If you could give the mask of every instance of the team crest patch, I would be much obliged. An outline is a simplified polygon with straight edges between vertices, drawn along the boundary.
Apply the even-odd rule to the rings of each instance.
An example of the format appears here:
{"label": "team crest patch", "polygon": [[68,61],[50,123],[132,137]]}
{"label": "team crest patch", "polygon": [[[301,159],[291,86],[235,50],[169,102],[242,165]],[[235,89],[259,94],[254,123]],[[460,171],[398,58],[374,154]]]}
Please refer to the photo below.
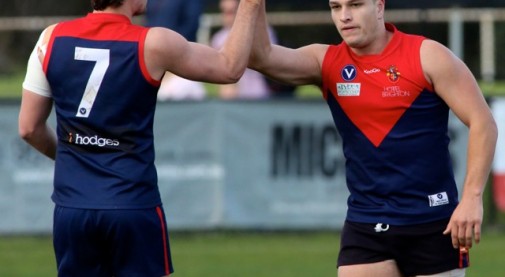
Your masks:
{"label": "team crest patch", "polygon": [[389,68],[386,72],[388,78],[391,82],[396,83],[399,79],[401,75],[401,74],[396,66],[393,65],[389,67]]}
{"label": "team crest patch", "polygon": [[342,69],[341,74],[343,80],[349,82],[354,80],[357,76],[357,70],[355,66],[353,65],[347,65]]}

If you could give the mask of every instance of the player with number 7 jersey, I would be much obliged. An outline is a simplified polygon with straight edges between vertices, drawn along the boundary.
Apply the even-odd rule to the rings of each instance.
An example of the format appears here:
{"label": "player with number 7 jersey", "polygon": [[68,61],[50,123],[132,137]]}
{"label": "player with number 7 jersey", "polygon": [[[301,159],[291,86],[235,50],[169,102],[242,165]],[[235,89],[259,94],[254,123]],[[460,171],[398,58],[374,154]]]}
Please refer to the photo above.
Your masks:
{"label": "player with number 7 jersey", "polygon": [[[156,183],[156,170],[152,162],[154,158],[153,135],[152,130],[156,97],[159,82],[151,78],[145,67],[143,51],[145,38],[148,29],[130,24],[126,17],[91,13],[83,18],[56,25],[49,40],[43,67],[50,85],[57,115],[57,134],[60,139],[56,163],[54,200],[57,204],[79,208],[145,208],[155,206],[161,203]],[[100,186],[88,185],[100,182]]]}
{"label": "player with number 7 jersey", "polygon": [[[94,11],[82,17],[50,26],[43,31],[29,59],[19,116],[19,132],[21,137],[38,151],[55,161],[53,200],[55,204],[53,231],[54,247],[59,276],[166,276],[173,272],[165,218],[157,182],[153,128],[157,94],[161,80],[167,71],[189,80],[214,83],[235,83],[242,75],[246,68],[252,44],[255,23],[262,0],[242,0],[239,6],[237,19],[223,48],[218,50],[202,44],[188,42],[184,37],[169,29],[158,27],[148,28],[131,23],[133,16],[145,13],[147,0],[90,0]],[[54,104],[57,123],[56,132],[48,125],[48,120]]]}

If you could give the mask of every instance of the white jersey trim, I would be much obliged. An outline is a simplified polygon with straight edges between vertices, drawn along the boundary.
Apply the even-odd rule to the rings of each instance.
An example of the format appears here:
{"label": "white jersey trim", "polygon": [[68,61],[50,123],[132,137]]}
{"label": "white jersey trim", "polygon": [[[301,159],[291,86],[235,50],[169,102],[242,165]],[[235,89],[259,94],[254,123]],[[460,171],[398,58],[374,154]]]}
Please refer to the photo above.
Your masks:
{"label": "white jersey trim", "polygon": [[28,61],[27,70],[24,81],[22,85],[23,89],[27,90],[36,94],[46,97],[52,97],[51,89],[44,72],[42,64],[38,56],[38,52],[41,51],[42,55],[45,56],[47,49],[47,44],[43,44],[44,37],[46,30],[44,30],[41,34],[30,56]]}

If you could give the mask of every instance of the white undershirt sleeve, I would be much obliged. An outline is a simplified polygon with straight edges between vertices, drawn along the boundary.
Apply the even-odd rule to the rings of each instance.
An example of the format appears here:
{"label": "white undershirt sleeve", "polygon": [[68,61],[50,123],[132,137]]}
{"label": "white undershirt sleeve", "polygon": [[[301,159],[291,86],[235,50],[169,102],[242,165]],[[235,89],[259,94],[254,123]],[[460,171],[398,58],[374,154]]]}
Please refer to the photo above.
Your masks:
{"label": "white undershirt sleeve", "polygon": [[52,97],[51,89],[44,72],[42,64],[38,56],[38,51],[41,51],[44,56],[45,56],[47,49],[47,44],[42,45],[44,37],[45,30],[40,36],[29,58],[28,62],[26,75],[24,81],[22,85],[23,89],[33,92],[42,96],[48,97]]}

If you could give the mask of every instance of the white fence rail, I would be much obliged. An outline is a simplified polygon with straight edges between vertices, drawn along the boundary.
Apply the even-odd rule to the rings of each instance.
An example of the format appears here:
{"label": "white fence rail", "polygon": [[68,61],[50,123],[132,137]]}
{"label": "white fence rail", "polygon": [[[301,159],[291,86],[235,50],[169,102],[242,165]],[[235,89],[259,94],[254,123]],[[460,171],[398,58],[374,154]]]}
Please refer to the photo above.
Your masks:
{"label": "white fence rail", "polygon": [[[426,22],[430,23],[445,22],[449,22],[452,15],[456,12],[460,14],[462,22],[480,22],[484,20],[501,21],[505,21],[505,8],[473,8],[471,9],[418,9],[390,10],[386,12],[386,17],[387,21],[399,23],[407,23]],[[330,15],[330,11],[306,11],[302,12],[269,12],[269,22],[275,26],[317,25],[332,24]],[[49,25],[56,23],[60,21],[75,18],[71,16],[56,16],[42,17],[33,16],[29,17],[0,17],[0,31],[20,31],[41,30]],[[221,25],[220,14],[204,14],[202,17],[202,28],[213,28]],[[143,17],[137,17],[138,23],[142,23]]]}
{"label": "white fence rail", "polygon": [[[459,57],[464,58],[463,48],[463,23],[468,22],[476,22],[480,24],[480,48],[481,76],[486,81],[492,82],[495,78],[496,72],[495,51],[495,41],[496,37],[494,29],[494,22],[505,21],[505,8],[473,8],[469,9],[457,8],[451,8],[449,9],[416,9],[390,10],[386,12],[386,20],[390,22],[399,23],[419,23],[423,22],[432,23],[436,23],[445,22],[449,24],[449,46]],[[270,12],[268,15],[270,23],[275,26],[320,25],[333,24],[330,15],[330,11],[305,11],[303,12]],[[0,17],[0,31],[34,31],[41,30],[47,26],[63,20],[71,19],[75,17],[60,17]],[[198,41],[202,43],[208,44],[210,39],[213,28],[221,26],[221,19],[219,14],[204,14],[201,18],[201,25],[198,34]],[[143,17],[136,17],[136,23],[142,24],[144,19]]]}

